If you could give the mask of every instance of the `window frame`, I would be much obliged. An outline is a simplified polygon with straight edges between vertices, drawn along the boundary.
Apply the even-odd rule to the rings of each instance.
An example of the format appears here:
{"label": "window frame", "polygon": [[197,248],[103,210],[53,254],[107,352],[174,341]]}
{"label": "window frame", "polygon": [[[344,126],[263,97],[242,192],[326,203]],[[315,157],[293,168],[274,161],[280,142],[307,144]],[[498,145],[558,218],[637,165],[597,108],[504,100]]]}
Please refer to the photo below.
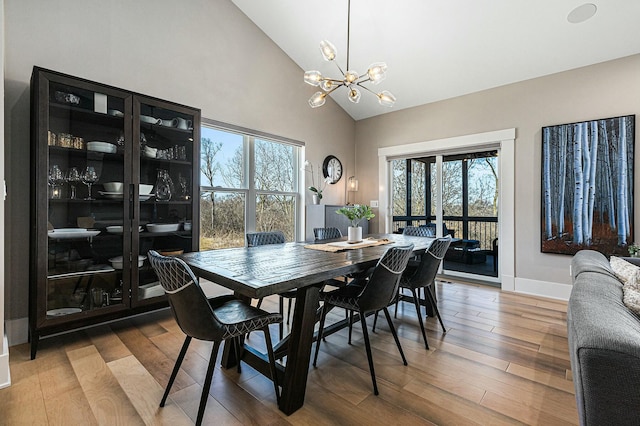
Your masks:
{"label": "window frame", "polygon": [[[299,241],[302,237],[304,190],[304,176],[300,173],[301,166],[304,162],[305,148],[304,142],[249,129],[205,118],[201,118],[201,126],[219,131],[238,134],[243,137],[243,181],[240,188],[203,185],[200,180],[200,193],[244,193],[245,200],[244,223],[246,232],[256,232],[256,201],[259,195],[270,195],[291,196],[294,200],[294,241]],[[293,191],[257,190],[255,184],[256,161],[255,146],[256,140],[283,144],[292,146],[297,149],[294,154],[292,175],[293,179]]]}

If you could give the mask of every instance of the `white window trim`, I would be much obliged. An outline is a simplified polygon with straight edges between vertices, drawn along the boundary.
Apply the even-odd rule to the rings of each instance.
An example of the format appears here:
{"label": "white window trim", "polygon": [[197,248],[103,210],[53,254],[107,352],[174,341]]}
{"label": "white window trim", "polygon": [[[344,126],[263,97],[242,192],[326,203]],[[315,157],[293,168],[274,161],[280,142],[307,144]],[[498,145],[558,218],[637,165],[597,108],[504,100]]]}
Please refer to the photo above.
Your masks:
{"label": "white window trim", "polygon": [[[381,232],[388,232],[392,229],[391,196],[391,184],[390,161],[397,158],[410,158],[420,156],[431,156],[491,149],[498,149],[500,158],[499,165],[500,184],[499,189],[499,225],[500,245],[498,265],[502,291],[515,291],[515,144],[516,128],[495,131],[415,143],[382,148],[378,149],[379,164],[378,168],[379,176],[379,195],[380,205],[379,209]],[[436,229],[441,229],[439,224]]]}

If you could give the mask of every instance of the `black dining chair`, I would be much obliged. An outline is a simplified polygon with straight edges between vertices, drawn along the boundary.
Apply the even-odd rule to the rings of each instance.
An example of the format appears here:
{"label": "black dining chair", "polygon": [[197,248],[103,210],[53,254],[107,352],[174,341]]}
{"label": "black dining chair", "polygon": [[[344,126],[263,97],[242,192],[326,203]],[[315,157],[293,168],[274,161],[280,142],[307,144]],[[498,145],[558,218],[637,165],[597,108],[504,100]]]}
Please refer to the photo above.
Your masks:
{"label": "black dining chair", "polygon": [[221,296],[208,299],[202,290],[197,279],[187,264],[179,258],[163,256],[152,250],[148,252],[149,260],[168,298],[172,312],[177,323],[186,336],[185,340],[176,362],[160,404],[163,408],[192,338],[214,342],[210,358],[199,406],[196,424],[201,425],[210,388],[217,355],[222,341],[226,344],[233,343],[238,363],[238,370],[240,373],[241,339],[248,332],[260,330],[264,332],[270,367],[270,374],[273,381],[277,402],[280,397],[274,355],[268,325],[275,323],[282,323],[282,314],[269,313],[243,302],[230,295]]}
{"label": "black dining chair", "polygon": [[329,310],[334,306],[344,308],[359,314],[362,327],[368,361],[375,395],[379,394],[376,381],[372,355],[366,321],[366,314],[380,310],[383,310],[404,364],[408,365],[387,307],[395,298],[398,291],[400,278],[415,247],[411,244],[407,246],[392,247],[388,249],[379,261],[368,278],[356,280],[348,285],[329,292],[320,292],[320,300],[324,301],[317,340],[313,366],[316,367],[326,316]]}
{"label": "black dining chair", "polygon": [[[436,239],[422,256],[420,262],[416,265],[409,264],[404,272],[400,281],[399,293],[404,289],[408,289],[411,291],[426,349],[429,349],[424,323],[421,314],[419,294],[420,289],[423,289],[425,296],[424,300],[431,305],[441,325],[444,332],[447,332],[437,306],[434,290],[435,278],[441,262],[444,257],[451,242],[451,236],[446,237]],[[396,313],[399,300],[399,297],[396,301]]]}
{"label": "black dining chair", "polygon": [[342,234],[339,228],[333,227],[326,228],[315,228],[313,229],[315,241],[319,241],[337,239],[342,237]]}
{"label": "black dining chair", "polygon": [[411,226],[406,226],[403,231],[403,235],[411,236],[428,237],[435,237],[435,228],[425,226],[421,227]]}
{"label": "black dining chair", "polygon": [[[246,238],[248,247],[251,247],[274,244],[284,244],[286,241],[285,234],[281,231],[277,230],[275,231],[248,233],[246,234]],[[296,296],[296,290],[290,290],[290,291],[279,293],[279,310],[281,315],[284,315],[284,299],[289,299],[286,324],[290,323],[292,301]],[[279,325],[279,336],[281,340],[283,337],[284,327],[281,321]],[[263,298],[260,298],[257,303],[257,307],[260,308],[263,302]]]}

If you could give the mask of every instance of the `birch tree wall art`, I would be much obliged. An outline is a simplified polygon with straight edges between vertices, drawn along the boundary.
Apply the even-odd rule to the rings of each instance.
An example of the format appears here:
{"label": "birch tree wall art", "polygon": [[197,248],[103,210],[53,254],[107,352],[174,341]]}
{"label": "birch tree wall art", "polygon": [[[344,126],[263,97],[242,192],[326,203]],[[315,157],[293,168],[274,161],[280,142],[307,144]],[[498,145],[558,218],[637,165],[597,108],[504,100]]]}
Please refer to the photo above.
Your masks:
{"label": "birch tree wall art", "polygon": [[627,246],[633,243],[633,196],[635,115],[552,126],[542,128],[542,232],[541,251],[549,253],[573,254],[582,249],[593,249],[608,255],[628,255]]}

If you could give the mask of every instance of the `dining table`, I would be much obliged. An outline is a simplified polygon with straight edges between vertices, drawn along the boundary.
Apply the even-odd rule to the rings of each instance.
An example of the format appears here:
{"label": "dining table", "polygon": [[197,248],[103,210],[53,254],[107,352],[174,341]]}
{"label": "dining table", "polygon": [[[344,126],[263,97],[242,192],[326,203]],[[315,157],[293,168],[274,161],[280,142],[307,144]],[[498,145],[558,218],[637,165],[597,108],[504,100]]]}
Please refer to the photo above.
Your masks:
{"label": "dining table", "polygon": [[[360,244],[351,245],[338,239],[330,243],[295,242],[259,246],[210,250],[187,253],[180,256],[191,268],[196,275],[233,291],[238,298],[248,301],[295,290],[295,305],[289,334],[274,346],[274,351],[278,360],[286,359],[285,365],[278,361],[276,375],[282,388],[279,409],[288,415],[303,407],[312,346],[317,336],[314,327],[319,318],[319,291],[327,281],[335,278],[364,272],[375,265],[389,247],[414,244],[414,254],[420,254],[428,248],[435,238],[409,236],[394,234],[372,234]],[[267,377],[271,377],[267,355],[247,344],[245,339],[241,359]],[[239,362],[231,345],[225,345],[221,363],[224,368],[231,368]]]}

